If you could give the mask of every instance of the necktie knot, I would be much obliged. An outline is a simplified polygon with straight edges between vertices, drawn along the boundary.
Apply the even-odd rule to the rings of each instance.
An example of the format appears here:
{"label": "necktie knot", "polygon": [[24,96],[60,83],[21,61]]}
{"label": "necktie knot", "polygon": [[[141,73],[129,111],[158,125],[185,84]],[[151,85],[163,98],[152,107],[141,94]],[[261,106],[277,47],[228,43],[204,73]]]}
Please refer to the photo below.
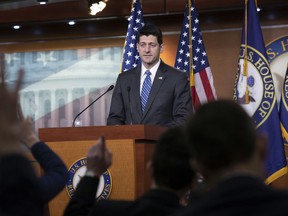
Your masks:
{"label": "necktie knot", "polygon": [[146,75],[146,77],[151,75],[151,73],[148,69],[144,74]]}

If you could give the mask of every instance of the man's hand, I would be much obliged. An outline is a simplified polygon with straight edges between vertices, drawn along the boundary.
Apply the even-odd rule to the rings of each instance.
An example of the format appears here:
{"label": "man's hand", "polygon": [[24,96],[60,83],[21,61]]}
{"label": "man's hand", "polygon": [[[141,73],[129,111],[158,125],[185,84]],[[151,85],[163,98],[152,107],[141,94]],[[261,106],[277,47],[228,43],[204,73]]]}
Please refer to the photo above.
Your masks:
{"label": "man's hand", "polygon": [[106,147],[106,145],[104,137],[100,137],[96,144],[89,148],[87,155],[87,165],[86,163],[87,168],[87,172],[92,172],[95,176],[99,177],[109,168],[112,163],[112,154],[110,150]]}

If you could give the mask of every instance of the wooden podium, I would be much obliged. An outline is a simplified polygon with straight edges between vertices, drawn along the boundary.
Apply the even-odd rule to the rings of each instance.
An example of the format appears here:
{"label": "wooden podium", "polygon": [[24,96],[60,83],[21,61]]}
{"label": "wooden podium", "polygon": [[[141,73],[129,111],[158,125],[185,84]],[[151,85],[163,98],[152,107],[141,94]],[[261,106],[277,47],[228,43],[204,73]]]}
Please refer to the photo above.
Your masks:
{"label": "wooden podium", "polygon": [[[112,165],[109,169],[112,180],[112,188],[109,199],[115,199],[132,200],[143,194],[146,190],[150,188],[150,176],[146,170],[146,162],[150,159],[154,144],[162,133],[166,130],[166,128],[148,125],[124,125],[122,126],[105,126],[85,127],[51,128],[39,129],[39,135],[40,139],[46,142],[50,148],[54,150],[64,161],[68,169],[78,160],[85,157],[89,147],[95,143],[100,136],[104,136],[106,139],[106,143],[113,153],[113,161]],[[66,187],[62,192],[49,203],[49,208],[50,216],[54,216],[63,215],[63,211],[70,199]]]}

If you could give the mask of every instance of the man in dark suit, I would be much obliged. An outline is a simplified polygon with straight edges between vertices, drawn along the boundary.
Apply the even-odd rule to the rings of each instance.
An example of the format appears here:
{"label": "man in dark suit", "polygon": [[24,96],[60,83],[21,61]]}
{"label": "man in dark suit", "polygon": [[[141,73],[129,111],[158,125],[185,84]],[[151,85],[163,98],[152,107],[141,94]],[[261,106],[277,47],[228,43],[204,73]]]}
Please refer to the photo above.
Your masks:
{"label": "man in dark suit", "polygon": [[130,70],[119,75],[116,83],[111,102],[111,106],[109,115],[107,119],[107,125],[140,124],[148,124],[165,126],[170,127],[179,126],[184,124],[187,118],[192,111],[192,103],[190,87],[187,74],[164,63],[160,58],[160,54],[164,49],[161,30],[156,26],[151,24],[147,24],[139,31],[137,47],[142,63],[137,67]]}
{"label": "man in dark suit", "polygon": [[77,187],[74,195],[70,201],[65,211],[64,216],[81,215],[121,215],[138,216],[142,215],[149,216],[162,216],[171,214],[181,208],[180,199],[191,186],[194,179],[195,175],[190,166],[190,155],[181,128],[176,127],[170,129],[164,133],[160,140],[156,143],[151,162],[147,165],[151,169],[152,188],[142,196],[134,201],[104,200],[96,202],[95,197],[100,175],[105,172],[111,163],[111,154],[105,146],[104,142],[100,141],[88,151],[87,162],[87,171],[88,175],[84,176],[80,181]]}
{"label": "man in dark suit", "polygon": [[283,190],[282,191],[268,186],[264,184],[265,172],[266,140],[264,136],[260,134],[256,134],[255,126],[249,115],[244,110],[241,106],[232,101],[219,100],[204,105],[197,110],[194,116],[190,119],[187,127],[187,131],[189,138],[189,144],[193,162],[193,166],[202,173],[210,189],[206,194],[199,202],[176,213],[172,216],[213,216],[250,216],[255,215],[268,216],[275,215],[280,216],[288,215],[288,192]]}

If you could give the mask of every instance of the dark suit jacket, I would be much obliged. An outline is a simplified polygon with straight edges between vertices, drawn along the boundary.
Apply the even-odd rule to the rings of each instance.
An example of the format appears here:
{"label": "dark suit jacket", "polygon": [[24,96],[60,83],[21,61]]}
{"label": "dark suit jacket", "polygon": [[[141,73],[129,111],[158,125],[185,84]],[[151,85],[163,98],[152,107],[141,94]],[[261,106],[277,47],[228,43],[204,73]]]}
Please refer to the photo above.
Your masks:
{"label": "dark suit jacket", "polygon": [[142,115],[140,97],[140,87],[141,65],[126,72],[121,73],[118,77],[112,98],[110,112],[107,121],[107,125],[139,124],[146,124],[159,125],[168,127],[179,126],[184,124],[187,118],[192,113],[192,103],[191,92],[187,74],[168,65],[161,61],[160,65],[157,71],[153,82],[148,101],[146,105],[144,113]]}
{"label": "dark suit jacket", "polygon": [[95,196],[97,188],[99,182],[97,178],[83,177],[79,183],[73,197],[70,201],[65,211],[64,216],[70,216],[75,215],[79,216],[83,215],[96,216],[94,215],[109,216],[115,215],[136,216],[161,216],[168,215],[183,207],[179,203],[179,198],[173,193],[164,190],[152,189],[147,192],[141,197],[135,201],[103,200],[95,203]]}
{"label": "dark suit jacket", "polygon": [[266,185],[260,180],[250,176],[239,176],[228,179],[220,184],[209,192],[200,200],[194,205],[192,202],[191,206],[177,213],[173,214],[173,216],[191,216],[189,215],[198,216],[253,216],[257,215],[262,216],[281,216],[288,215],[288,210],[287,206],[288,202],[288,191],[281,191]]}

